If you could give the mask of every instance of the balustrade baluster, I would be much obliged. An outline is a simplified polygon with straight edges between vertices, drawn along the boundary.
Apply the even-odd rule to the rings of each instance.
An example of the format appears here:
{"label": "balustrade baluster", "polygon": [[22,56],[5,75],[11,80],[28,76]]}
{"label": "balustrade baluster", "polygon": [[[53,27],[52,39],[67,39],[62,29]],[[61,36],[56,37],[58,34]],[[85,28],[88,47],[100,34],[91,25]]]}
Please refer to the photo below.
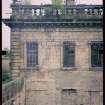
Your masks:
{"label": "balustrade baluster", "polygon": [[45,14],[45,10],[43,8],[42,10],[42,16],[46,15]]}
{"label": "balustrade baluster", "polygon": [[37,14],[36,9],[34,9],[34,16],[38,15]]}
{"label": "balustrade baluster", "polygon": [[97,15],[97,9],[92,10],[94,11],[94,15]]}
{"label": "balustrade baluster", "polygon": [[73,9],[73,13],[75,16],[77,12],[76,9]]}
{"label": "balustrade baluster", "polygon": [[53,15],[56,16],[56,10],[54,8],[53,13]]}
{"label": "balustrade baluster", "polygon": [[71,15],[71,9],[68,9],[68,15]]}
{"label": "balustrade baluster", "polygon": [[62,14],[60,9],[58,9],[58,15],[61,15]]}
{"label": "balustrade baluster", "polygon": [[98,11],[98,15],[101,15],[100,12],[99,8]]}
{"label": "balustrade baluster", "polygon": [[[50,18],[52,16],[56,16],[54,17],[62,15],[62,11],[59,7],[59,9],[57,9],[47,6],[43,7],[42,4],[40,7],[36,8],[37,7],[33,8],[35,7],[30,8],[28,7],[18,9],[20,8],[13,8],[12,13],[13,11],[13,14],[11,18],[18,18],[16,19],[21,18],[28,19],[26,18],[31,19],[33,19],[34,16],[36,20],[40,16],[42,20],[44,16],[44,19],[46,14],[46,18]],[[66,7],[66,10],[65,19],[68,18],[66,19],[70,19],[76,16],[82,19],[84,18],[84,15],[89,18],[86,19],[90,19],[94,17],[95,15],[95,18],[101,18],[99,17],[103,15],[103,12],[102,7],[99,7],[95,6],[91,8],[92,7],[83,6],[85,7],[81,8],[82,6],[81,7],[77,5],[77,7],[73,8],[75,7],[71,8],[73,7]],[[63,17],[58,17],[61,18],[65,18]],[[91,16],[88,16],[89,15]]]}
{"label": "balustrade baluster", "polygon": [[100,13],[100,15],[103,15],[103,10],[101,9],[99,9]]}
{"label": "balustrade baluster", "polygon": [[34,9],[32,9],[32,16],[34,16]]}
{"label": "balustrade baluster", "polygon": [[36,9],[36,16],[39,16],[40,14],[40,10],[38,9]]}
{"label": "balustrade baluster", "polygon": [[84,9],[84,13],[87,14],[88,14],[88,9]]}

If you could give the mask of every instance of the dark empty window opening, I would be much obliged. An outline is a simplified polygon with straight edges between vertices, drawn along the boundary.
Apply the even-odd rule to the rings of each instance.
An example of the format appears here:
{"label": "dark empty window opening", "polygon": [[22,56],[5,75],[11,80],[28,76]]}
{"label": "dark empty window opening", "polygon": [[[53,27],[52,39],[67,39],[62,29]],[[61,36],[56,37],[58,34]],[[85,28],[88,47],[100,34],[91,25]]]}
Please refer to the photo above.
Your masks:
{"label": "dark empty window opening", "polygon": [[75,47],[74,43],[72,43],[68,41],[64,42],[63,43],[63,67],[74,67],[75,65]]}
{"label": "dark empty window opening", "polygon": [[91,66],[94,67],[102,67],[103,65],[103,44],[100,40],[100,42],[92,42],[91,47]]}
{"label": "dark empty window opening", "polygon": [[36,67],[34,66],[38,65],[38,43],[37,43],[33,41],[34,42],[28,42],[26,43],[27,55],[27,67]]}
{"label": "dark empty window opening", "polygon": [[68,95],[77,93],[77,90],[75,89],[62,89],[62,94],[68,94]]}

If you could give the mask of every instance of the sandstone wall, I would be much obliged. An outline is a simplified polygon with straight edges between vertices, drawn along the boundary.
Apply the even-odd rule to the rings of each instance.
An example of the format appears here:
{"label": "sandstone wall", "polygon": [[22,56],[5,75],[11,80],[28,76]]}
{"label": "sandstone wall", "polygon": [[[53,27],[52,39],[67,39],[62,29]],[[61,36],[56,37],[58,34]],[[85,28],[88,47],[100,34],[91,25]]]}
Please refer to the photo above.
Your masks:
{"label": "sandstone wall", "polygon": [[[102,33],[102,29],[92,28],[77,28],[71,29],[73,28],[65,29],[66,28],[58,29],[60,28],[54,29],[45,29],[45,30],[41,28],[42,29],[18,29],[12,30],[11,38],[12,44],[11,42],[12,51],[15,56],[13,56],[12,61],[12,67],[13,73],[14,75],[19,74],[24,70],[25,71],[26,85],[26,105],[102,105],[102,89],[103,85],[102,74],[103,76],[102,68],[98,68],[97,70],[93,70],[96,68],[89,69],[91,68],[90,63],[90,44],[88,44],[92,41],[102,41],[103,39]],[[28,41],[37,41],[39,45],[38,52],[39,69],[38,70],[34,69],[27,70],[26,63],[26,42]],[[62,55],[63,49],[63,41],[73,41],[75,44],[75,67],[68,69],[70,70],[65,70],[63,67],[63,53]],[[76,94],[66,95],[66,93],[62,93],[62,89],[76,89],[77,93]],[[90,98],[93,97],[93,99]],[[71,99],[71,104],[70,102]]]}

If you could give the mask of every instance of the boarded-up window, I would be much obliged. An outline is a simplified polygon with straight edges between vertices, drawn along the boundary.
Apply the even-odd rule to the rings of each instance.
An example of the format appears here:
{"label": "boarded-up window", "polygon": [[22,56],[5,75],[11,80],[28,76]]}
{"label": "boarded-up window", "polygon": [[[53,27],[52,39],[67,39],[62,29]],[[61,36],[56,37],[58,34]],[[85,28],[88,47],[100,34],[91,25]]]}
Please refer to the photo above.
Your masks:
{"label": "boarded-up window", "polygon": [[61,105],[77,105],[77,93],[75,89],[63,89],[62,92],[62,98]]}
{"label": "boarded-up window", "polygon": [[34,66],[38,65],[38,44],[35,42],[28,42],[26,43],[27,55],[27,67],[36,67]]}
{"label": "boarded-up window", "polygon": [[94,67],[102,67],[103,65],[103,46],[102,42],[92,42],[91,47],[91,66]]}
{"label": "boarded-up window", "polygon": [[63,67],[74,67],[75,65],[75,48],[74,43],[68,41],[64,41],[66,42],[63,42]]}

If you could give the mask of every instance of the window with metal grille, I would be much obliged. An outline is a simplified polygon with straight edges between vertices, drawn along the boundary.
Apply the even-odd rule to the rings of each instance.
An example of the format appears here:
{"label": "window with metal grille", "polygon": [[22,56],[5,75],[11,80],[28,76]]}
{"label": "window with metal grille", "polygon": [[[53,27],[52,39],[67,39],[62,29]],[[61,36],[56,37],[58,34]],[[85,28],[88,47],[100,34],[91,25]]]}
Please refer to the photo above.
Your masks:
{"label": "window with metal grille", "polygon": [[33,41],[34,42],[28,42],[26,43],[27,55],[27,67],[36,67],[34,66],[38,65],[38,43],[37,43]]}
{"label": "window with metal grille", "polygon": [[94,67],[102,67],[103,65],[103,44],[100,40],[99,42],[92,42],[91,45],[91,66]]}
{"label": "window with metal grille", "polygon": [[63,43],[63,67],[74,67],[75,65],[75,46],[73,42],[66,41],[64,42]]}

